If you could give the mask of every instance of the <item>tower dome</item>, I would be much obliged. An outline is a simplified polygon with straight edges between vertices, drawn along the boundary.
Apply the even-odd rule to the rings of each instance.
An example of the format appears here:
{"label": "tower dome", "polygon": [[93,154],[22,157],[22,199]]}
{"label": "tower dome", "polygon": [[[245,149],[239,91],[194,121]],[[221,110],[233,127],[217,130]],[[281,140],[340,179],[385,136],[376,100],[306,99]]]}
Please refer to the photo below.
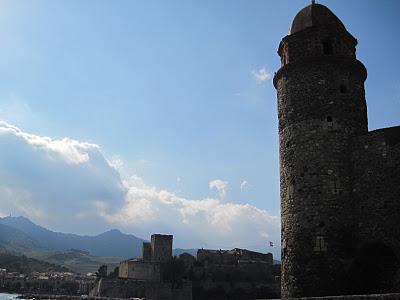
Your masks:
{"label": "tower dome", "polygon": [[291,26],[290,35],[301,31],[307,28],[315,26],[336,26],[345,30],[345,27],[338,17],[330,10],[326,6],[319,4],[312,3],[304,8],[298,12],[293,21]]}

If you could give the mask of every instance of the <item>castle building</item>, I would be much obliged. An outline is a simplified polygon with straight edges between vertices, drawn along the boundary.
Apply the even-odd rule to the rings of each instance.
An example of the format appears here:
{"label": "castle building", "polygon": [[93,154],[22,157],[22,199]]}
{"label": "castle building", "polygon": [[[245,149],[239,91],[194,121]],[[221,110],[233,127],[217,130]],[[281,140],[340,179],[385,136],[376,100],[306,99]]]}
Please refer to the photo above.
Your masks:
{"label": "castle building", "polygon": [[166,263],[172,259],[172,255],[173,235],[152,234],[151,238],[151,242],[143,242],[142,253],[142,259],[131,259],[120,262],[119,269],[119,278],[129,278],[139,280],[143,280],[151,282],[160,282],[162,279],[161,272],[162,274],[162,264]]}
{"label": "castle building", "polygon": [[173,236],[169,235],[153,234],[151,237],[151,256],[153,261],[161,262],[165,262],[171,259],[172,255],[172,250]]}
{"label": "castle building", "polygon": [[400,281],[400,227],[398,223],[400,216],[400,126],[368,131],[367,109],[364,86],[367,75],[366,67],[356,58],[357,41],[346,29],[342,22],[325,6],[313,3],[300,11],[295,17],[289,34],[280,41],[278,53],[281,58],[281,67],[275,74],[274,85],[277,90],[279,127],[280,163],[282,273],[282,298],[295,297],[381,293],[399,291]]}

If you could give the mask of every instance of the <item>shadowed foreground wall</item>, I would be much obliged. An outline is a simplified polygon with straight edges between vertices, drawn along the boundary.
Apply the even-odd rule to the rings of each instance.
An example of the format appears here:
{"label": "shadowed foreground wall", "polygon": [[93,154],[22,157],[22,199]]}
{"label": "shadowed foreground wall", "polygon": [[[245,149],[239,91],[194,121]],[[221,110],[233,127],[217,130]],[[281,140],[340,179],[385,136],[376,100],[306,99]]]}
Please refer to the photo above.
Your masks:
{"label": "shadowed foreground wall", "polygon": [[351,295],[337,296],[317,297],[313,297],[293,298],[289,298],[287,299],[294,300],[399,300],[400,298],[400,294],[373,294],[369,295]]}

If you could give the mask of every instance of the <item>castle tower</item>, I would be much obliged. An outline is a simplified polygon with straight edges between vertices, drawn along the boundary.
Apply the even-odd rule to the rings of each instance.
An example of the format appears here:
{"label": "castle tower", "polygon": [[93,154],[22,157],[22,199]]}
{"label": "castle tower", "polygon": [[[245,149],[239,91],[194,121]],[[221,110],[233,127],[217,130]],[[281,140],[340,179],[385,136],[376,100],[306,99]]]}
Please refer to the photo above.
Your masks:
{"label": "castle tower", "polygon": [[350,154],[351,141],[353,137],[367,133],[368,129],[364,85],[367,75],[365,67],[356,58],[356,49],[357,41],[346,29],[342,22],[325,6],[313,3],[296,14],[289,35],[283,38],[279,46],[278,52],[281,58],[281,66],[274,78],[274,85],[277,89],[279,122],[281,211],[282,233],[282,298],[293,297],[346,294],[347,268],[355,250],[354,228],[352,186]]}
{"label": "castle tower", "polygon": [[173,239],[173,235],[152,234],[154,235],[151,235],[151,257],[153,262],[161,262],[163,263],[168,261],[172,259],[172,251]]}

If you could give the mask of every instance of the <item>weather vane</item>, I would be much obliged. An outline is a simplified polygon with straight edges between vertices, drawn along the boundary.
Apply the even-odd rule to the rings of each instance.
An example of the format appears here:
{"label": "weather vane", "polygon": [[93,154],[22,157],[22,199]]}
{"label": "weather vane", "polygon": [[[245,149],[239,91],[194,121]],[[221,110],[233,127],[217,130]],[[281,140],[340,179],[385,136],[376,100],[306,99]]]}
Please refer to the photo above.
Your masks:
{"label": "weather vane", "polygon": [[315,4],[315,0],[312,0],[311,3],[313,6]]}

